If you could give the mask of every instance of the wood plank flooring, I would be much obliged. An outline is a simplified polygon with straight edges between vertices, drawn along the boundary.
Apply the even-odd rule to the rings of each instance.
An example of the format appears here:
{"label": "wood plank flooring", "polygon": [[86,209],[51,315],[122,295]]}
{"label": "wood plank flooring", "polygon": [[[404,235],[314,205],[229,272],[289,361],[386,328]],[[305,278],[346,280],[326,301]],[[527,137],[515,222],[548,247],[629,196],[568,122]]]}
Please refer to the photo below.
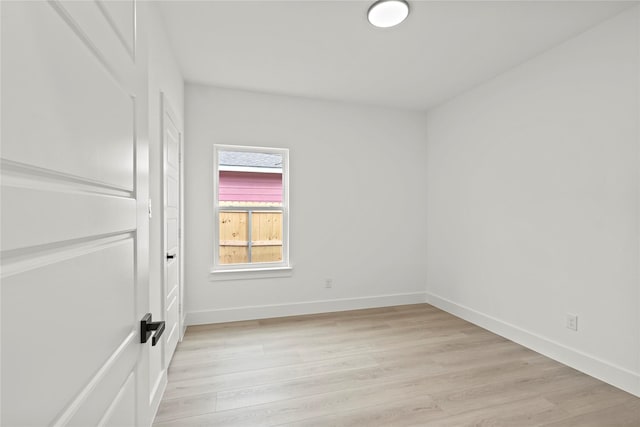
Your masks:
{"label": "wood plank flooring", "polygon": [[184,340],[178,347],[169,371],[168,384],[154,426],[368,426],[607,426],[640,426],[640,399],[426,304],[189,327]]}

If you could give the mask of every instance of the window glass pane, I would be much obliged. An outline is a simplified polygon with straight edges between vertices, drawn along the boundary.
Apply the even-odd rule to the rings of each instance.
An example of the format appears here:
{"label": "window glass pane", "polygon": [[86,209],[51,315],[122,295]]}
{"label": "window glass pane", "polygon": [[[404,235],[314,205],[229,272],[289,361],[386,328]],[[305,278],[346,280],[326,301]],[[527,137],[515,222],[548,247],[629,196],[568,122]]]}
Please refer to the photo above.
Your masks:
{"label": "window glass pane", "polygon": [[283,200],[282,159],[281,154],[237,151],[219,151],[218,160],[218,205],[220,210],[218,227],[219,245],[219,264],[258,263],[279,262],[283,260],[282,213],[281,209]]}
{"label": "window glass pane", "polygon": [[282,211],[252,211],[252,237],[251,258],[252,262],[277,262],[282,261]]}
{"label": "window glass pane", "polygon": [[240,211],[222,211],[220,214],[219,240],[220,248],[220,263],[224,264],[249,263],[248,250],[248,212]]}

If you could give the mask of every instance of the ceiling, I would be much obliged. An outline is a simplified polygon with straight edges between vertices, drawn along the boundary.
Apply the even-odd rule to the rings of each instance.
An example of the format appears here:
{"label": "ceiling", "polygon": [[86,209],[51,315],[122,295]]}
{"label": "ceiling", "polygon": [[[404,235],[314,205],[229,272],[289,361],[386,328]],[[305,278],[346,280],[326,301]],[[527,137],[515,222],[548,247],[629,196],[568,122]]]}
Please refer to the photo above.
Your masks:
{"label": "ceiling", "polygon": [[411,15],[398,27],[383,29],[373,27],[366,21],[366,12],[372,1],[180,1],[162,1],[160,6],[176,56],[186,81],[224,87],[418,110],[425,110],[461,93],[550,48],[637,3],[608,1],[410,1]]}

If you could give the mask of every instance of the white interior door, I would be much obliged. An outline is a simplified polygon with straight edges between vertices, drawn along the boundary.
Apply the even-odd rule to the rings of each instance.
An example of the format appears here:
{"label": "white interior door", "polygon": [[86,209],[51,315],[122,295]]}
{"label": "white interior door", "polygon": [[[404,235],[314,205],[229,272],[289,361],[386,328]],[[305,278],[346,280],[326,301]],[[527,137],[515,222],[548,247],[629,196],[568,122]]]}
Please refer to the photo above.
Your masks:
{"label": "white interior door", "polygon": [[163,94],[162,101],[163,115],[162,119],[163,133],[164,211],[163,219],[164,229],[165,264],[164,273],[165,317],[167,334],[165,344],[165,367],[168,367],[177,345],[180,335],[181,301],[181,288],[180,284],[181,272],[181,235],[180,231],[181,221],[180,196],[181,158],[181,133],[176,121],[176,117]]}
{"label": "white interior door", "polygon": [[2,206],[1,235],[1,363],[2,367],[1,424],[6,426],[81,425],[145,425],[150,423],[143,397],[148,395],[148,381],[139,361],[146,359],[150,344],[141,345],[139,324],[148,307],[147,127],[146,58],[143,35],[144,17],[134,1],[95,1],[71,2],[54,0],[47,2],[1,2],[2,105],[1,192]]}

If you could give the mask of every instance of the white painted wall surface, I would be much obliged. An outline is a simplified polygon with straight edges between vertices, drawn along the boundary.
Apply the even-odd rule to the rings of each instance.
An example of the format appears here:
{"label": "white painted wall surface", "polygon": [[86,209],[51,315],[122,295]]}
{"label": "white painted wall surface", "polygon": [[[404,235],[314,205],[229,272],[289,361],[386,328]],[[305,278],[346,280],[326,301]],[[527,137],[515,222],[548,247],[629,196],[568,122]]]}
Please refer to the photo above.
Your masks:
{"label": "white painted wall surface", "polygon": [[[184,98],[184,85],[182,75],[175,59],[168,40],[162,17],[154,3],[150,5],[149,42],[149,152],[150,194],[153,215],[150,221],[150,257],[149,264],[150,288],[149,292],[151,313],[154,319],[163,319],[164,313],[162,308],[163,292],[162,279],[161,275],[165,260],[161,242],[162,230],[161,215],[163,207],[162,202],[161,183],[163,178],[161,150],[161,92],[165,93],[172,103],[179,120],[183,122]],[[150,350],[150,389],[152,393],[151,402],[152,410],[155,415],[166,382],[166,366],[168,362],[162,360],[163,347],[159,345]]]}
{"label": "white painted wall surface", "polygon": [[[639,11],[636,7],[493,79],[487,83],[428,113],[427,194],[427,277],[429,300],[440,306],[585,371],[640,395],[639,174],[639,118],[640,72]],[[564,327],[567,312],[579,315],[577,333]]]}
{"label": "white painted wall surface", "polygon": [[[424,301],[425,272],[426,200],[424,185],[426,178],[424,162],[426,156],[424,115],[417,113],[223,89],[188,84],[186,88],[185,171],[185,217],[186,307],[189,323],[202,323]],[[212,179],[213,143],[289,148],[290,152],[290,194],[291,204],[290,243],[293,274],[289,277],[242,280],[212,281],[210,276],[214,239]],[[333,278],[333,289],[324,289],[324,278]]]}

